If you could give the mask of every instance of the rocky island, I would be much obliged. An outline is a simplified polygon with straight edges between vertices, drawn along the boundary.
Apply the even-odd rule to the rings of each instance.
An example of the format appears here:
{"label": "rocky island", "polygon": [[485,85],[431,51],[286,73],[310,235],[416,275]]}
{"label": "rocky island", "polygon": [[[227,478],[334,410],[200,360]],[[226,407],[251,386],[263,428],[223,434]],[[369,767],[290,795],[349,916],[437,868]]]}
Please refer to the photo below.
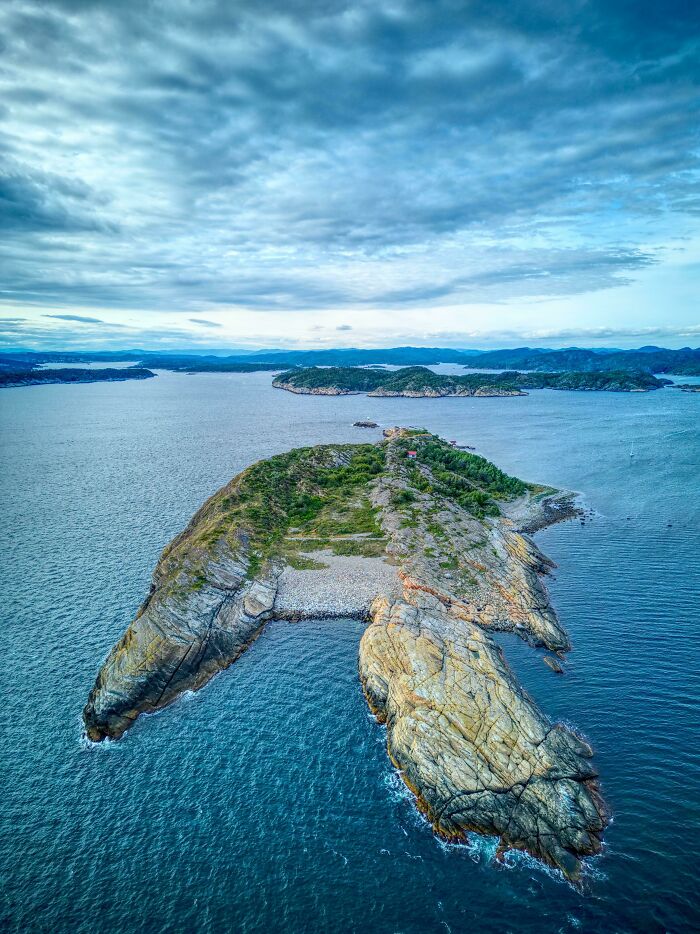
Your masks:
{"label": "rocky island", "polygon": [[463,841],[470,832],[499,836],[499,851],[523,849],[577,881],[583,856],[598,853],[607,818],[588,744],[568,727],[550,722],[516,681],[491,633],[507,630],[560,656],[571,646],[540,579],[552,566],[527,533],[572,513],[572,495],[512,478],[478,455],[459,450],[426,431],[390,428],[379,443],[300,448],[252,465],[211,497],[164,552],[155,570],[151,590],[130,626],[105,659],[82,715],[91,741],[120,737],[140,714],[159,710],[185,691],[198,689],[242,654],[271,618],[358,617],[368,621],[359,649],[359,677],[371,710],[386,725],[388,754],[437,834],[449,841]]}
{"label": "rocky island", "polygon": [[469,396],[473,397],[522,396],[527,394],[525,390],[546,388],[562,390],[631,392],[659,389],[671,381],[643,372],[533,372],[471,373],[463,375],[438,374],[424,366],[411,366],[392,371],[353,367],[301,368],[287,371],[274,378],[272,386],[295,393],[323,395],[342,395],[364,393],[374,397],[422,397]]}

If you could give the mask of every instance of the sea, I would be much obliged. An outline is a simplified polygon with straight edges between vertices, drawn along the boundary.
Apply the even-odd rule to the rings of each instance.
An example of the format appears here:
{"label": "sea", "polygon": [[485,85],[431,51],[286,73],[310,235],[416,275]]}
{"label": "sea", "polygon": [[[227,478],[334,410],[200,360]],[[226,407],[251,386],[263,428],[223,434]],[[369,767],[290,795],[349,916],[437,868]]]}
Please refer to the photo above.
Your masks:
{"label": "sea", "polygon": [[[271,374],[160,374],[148,381],[26,387],[0,391],[0,554],[2,650],[0,654],[2,931],[101,934],[200,932],[419,934],[451,932],[679,932],[699,929],[700,698],[700,396],[673,389],[629,394],[540,391],[513,398],[384,399],[302,396],[271,388]],[[558,565],[547,586],[574,645],[561,676],[549,670],[541,654],[512,635],[499,638],[507,658],[523,685],[550,718],[575,726],[589,741],[613,817],[602,854],[588,861],[580,890],[522,853],[495,861],[496,840],[476,836],[463,846],[445,845],[434,837],[386,756],[384,729],[369,715],[357,677],[357,651],[364,624],[344,619],[271,624],[243,657],[196,694],[188,694],[159,714],[142,717],[121,741],[91,746],[82,735],[81,711],[101,663],[143,599],[160,552],[206,498],[248,464],[295,446],[376,440],[382,431],[353,428],[356,419],[422,427],[475,449],[513,475],[580,493],[588,515],[538,532],[536,542]]]}

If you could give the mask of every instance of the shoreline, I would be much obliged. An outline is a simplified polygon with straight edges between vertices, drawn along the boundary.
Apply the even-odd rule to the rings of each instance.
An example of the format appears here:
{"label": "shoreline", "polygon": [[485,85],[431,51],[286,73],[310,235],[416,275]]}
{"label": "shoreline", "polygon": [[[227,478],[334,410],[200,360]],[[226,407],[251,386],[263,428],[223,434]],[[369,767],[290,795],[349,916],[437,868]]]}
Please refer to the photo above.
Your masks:
{"label": "shoreline", "polygon": [[[427,432],[390,428],[379,443],[302,449],[255,464],[212,497],[162,555],[151,590],[134,621],[103,664],[83,714],[89,740],[120,737],[140,714],[163,708],[187,690],[197,690],[239,657],[272,619],[353,618],[368,621],[359,646],[360,682],[371,709],[387,724],[388,752],[440,837],[460,841],[473,831],[500,837],[502,849],[523,849],[577,881],[583,856],[599,852],[607,815],[590,761],[593,751],[565,725],[551,723],[517,682],[490,633],[511,631],[530,643],[560,654],[571,648],[541,579],[554,565],[519,528],[538,529],[572,516],[574,494],[529,486],[506,475],[480,456],[458,451]],[[305,490],[314,475],[320,484],[316,496],[328,501],[307,520],[289,523],[274,555],[261,562],[250,550],[251,533],[231,532],[231,504],[240,501],[242,510],[269,471],[272,484],[261,519],[268,516],[281,489],[276,466],[285,464],[287,483],[297,475]],[[339,489],[323,477],[352,478],[353,463],[363,479]],[[433,491],[430,478],[446,476],[454,486],[454,493]],[[475,490],[460,469],[478,478],[482,488]],[[500,500],[489,500],[486,490],[503,490]],[[406,455],[410,447],[420,452],[418,464]],[[545,838],[539,832],[544,823],[551,829]]]}

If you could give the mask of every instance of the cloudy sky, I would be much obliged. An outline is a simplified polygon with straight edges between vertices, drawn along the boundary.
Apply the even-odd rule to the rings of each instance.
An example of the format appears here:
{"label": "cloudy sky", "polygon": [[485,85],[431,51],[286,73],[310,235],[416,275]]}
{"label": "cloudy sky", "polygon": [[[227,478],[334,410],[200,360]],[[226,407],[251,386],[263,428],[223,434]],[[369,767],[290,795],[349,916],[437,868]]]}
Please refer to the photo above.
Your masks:
{"label": "cloudy sky", "polygon": [[216,347],[373,345],[407,343],[474,347],[519,344],[635,346],[645,343],[700,346],[699,112],[700,108],[700,3],[685,0],[346,0],[5,0],[0,6],[0,345],[35,347]]}

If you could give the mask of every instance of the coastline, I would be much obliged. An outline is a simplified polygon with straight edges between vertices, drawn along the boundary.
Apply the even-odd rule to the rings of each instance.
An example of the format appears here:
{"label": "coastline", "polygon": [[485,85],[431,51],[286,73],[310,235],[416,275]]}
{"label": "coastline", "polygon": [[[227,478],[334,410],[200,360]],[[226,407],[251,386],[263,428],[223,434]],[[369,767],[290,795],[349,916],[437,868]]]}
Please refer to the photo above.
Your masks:
{"label": "coastline", "polygon": [[[309,519],[309,532],[290,527],[263,562],[250,551],[250,536],[230,531],[231,504],[260,486],[259,475],[290,462],[283,455],[251,467],[206,503],[183,533],[163,552],[151,591],[135,619],[101,669],[83,714],[89,739],[118,738],[141,713],[161,709],[187,690],[196,690],[241,655],[272,618],[351,617],[369,620],[359,650],[360,679],[372,711],[387,725],[388,752],[440,836],[459,841],[472,831],[500,836],[502,849],[524,849],[577,881],[583,856],[597,852],[608,815],[599,793],[590,749],[566,727],[551,723],[518,684],[489,632],[511,631],[530,643],[561,653],[571,647],[541,581],[553,564],[518,527],[539,528],[562,519],[572,494],[529,486],[503,474],[481,457],[460,452],[426,432],[391,428],[379,445],[332,446],[289,452],[302,476],[333,477],[347,477],[354,464],[378,468],[342,494],[327,492],[328,504]],[[430,492],[426,484],[433,461],[489,478],[489,489],[514,490],[503,510],[479,493],[471,510],[442,493]],[[424,461],[416,467],[406,453],[414,445]],[[347,532],[353,516],[370,530]],[[546,838],[539,833],[543,823],[551,828]]]}
{"label": "coastline", "polygon": [[392,371],[345,367],[310,367],[287,371],[274,378],[272,383],[273,387],[299,394],[336,396],[365,393],[368,397],[442,398],[449,397],[503,397],[528,395],[527,389],[550,389],[562,391],[597,392],[648,392],[664,388],[670,381],[645,372],[532,372],[470,373],[461,375],[439,374],[423,366],[409,366]]}
{"label": "coastline", "polygon": [[67,384],[65,385],[101,382],[119,382],[131,380],[140,380],[153,378],[157,375],[148,369],[137,367],[128,368],[107,368],[103,369],[69,368],[50,370],[40,370],[12,371],[0,370],[0,388],[15,388],[44,385]]}

